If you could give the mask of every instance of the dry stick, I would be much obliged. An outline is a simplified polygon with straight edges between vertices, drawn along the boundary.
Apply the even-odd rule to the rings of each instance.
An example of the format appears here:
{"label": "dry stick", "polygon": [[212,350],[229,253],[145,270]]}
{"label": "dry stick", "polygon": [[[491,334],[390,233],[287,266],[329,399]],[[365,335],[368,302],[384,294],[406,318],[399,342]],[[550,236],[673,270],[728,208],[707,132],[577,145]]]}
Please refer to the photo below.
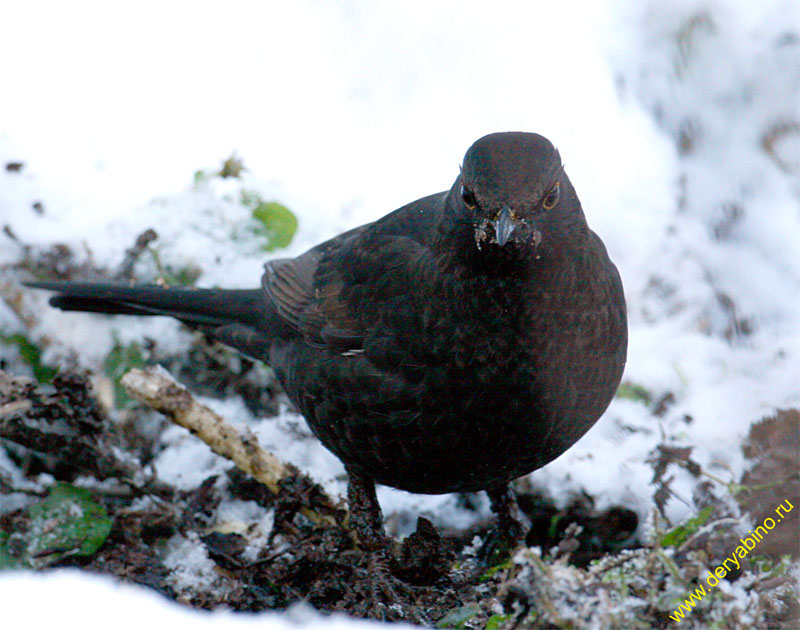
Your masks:
{"label": "dry stick", "polygon": [[[175,423],[187,429],[202,440],[217,454],[230,460],[239,468],[266,486],[274,494],[279,494],[281,487],[281,481],[297,473],[294,467],[281,461],[272,454],[260,447],[255,437],[248,429],[238,430],[209,408],[197,402],[189,391],[175,381],[163,368],[157,367],[144,370],[133,369],[124,375],[121,382],[130,395],[166,416]],[[298,510],[316,524],[336,524],[336,519],[328,514],[321,514],[306,505]],[[323,500],[331,510],[339,510],[327,495]]]}
{"label": "dry stick", "polygon": [[[24,294],[18,282],[5,281],[0,283],[0,297],[24,325],[27,330],[31,330],[38,322],[38,321],[31,311],[24,305]],[[46,337],[42,339],[42,345],[47,345],[49,341]]]}
{"label": "dry stick", "polygon": [[151,228],[148,229],[139,234],[133,246],[126,250],[124,259],[114,275],[114,279],[133,281],[133,269],[136,262],[143,252],[146,250],[150,243],[158,238],[157,233]]}

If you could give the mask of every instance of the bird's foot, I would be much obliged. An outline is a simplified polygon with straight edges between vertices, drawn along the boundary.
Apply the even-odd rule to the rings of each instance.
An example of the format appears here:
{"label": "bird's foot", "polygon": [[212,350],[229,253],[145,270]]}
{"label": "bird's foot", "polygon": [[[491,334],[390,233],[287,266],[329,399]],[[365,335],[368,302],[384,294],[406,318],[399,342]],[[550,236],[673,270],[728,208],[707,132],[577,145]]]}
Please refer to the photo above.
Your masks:
{"label": "bird's foot", "polygon": [[478,555],[488,566],[493,567],[506,562],[513,554],[523,540],[523,536],[515,532],[501,531],[498,527],[489,532],[483,545],[480,550]]}
{"label": "bird's foot", "polygon": [[421,621],[414,610],[413,599],[413,588],[394,575],[391,568],[395,563],[388,545],[385,549],[370,552],[368,560],[368,573],[371,616],[381,620],[405,620],[417,623]]}
{"label": "bird's foot", "polygon": [[504,562],[509,559],[517,547],[523,542],[526,531],[513,489],[508,485],[487,490],[492,509],[498,516],[496,528],[489,533],[480,553],[488,565],[495,566]]}
{"label": "bird's foot", "polygon": [[393,556],[389,539],[385,535],[382,516],[375,492],[374,482],[369,478],[349,471],[348,498],[350,517],[350,524],[357,540],[357,544],[367,555],[369,611],[370,616],[383,620],[407,619],[403,604],[407,595],[406,586],[392,574]]}

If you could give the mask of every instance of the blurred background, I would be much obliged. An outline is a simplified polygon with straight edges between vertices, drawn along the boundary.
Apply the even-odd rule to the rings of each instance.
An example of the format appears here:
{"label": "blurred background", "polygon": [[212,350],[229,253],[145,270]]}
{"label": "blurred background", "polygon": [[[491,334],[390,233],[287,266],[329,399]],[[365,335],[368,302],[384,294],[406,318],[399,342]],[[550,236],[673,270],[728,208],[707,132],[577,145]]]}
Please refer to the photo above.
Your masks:
{"label": "blurred background", "polygon": [[[7,8],[2,30],[2,79],[8,94],[0,106],[4,150],[29,159],[31,169],[57,191],[93,199],[93,208],[108,221],[157,196],[182,189],[196,169],[213,167],[235,151],[254,175],[273,183],[303,213],[306,206],[313,211],[304,227],[337,215],[341,226],[375,218],[408,201],[450,187],[466,147],[487,132],[516,129],[542,132],[557,143],[580,187],[595,205],[618,206],[619,194],[643,178],[652,178],[668,150],[647,114],[629,93],[627,103],[621,101],[619,73],[633,68],[615,68],[608,60],[614,47],[634,37],[613,2],[566,2],[555,8],[542,3],[499,2],[490,11],[480,2],[405,3],[382,6],[361,2],[234,2],[224,6],[202,2],[144,3],[128,11],[102,3],[22,3]],[[615,177],[599,164],[619,163]],[[635,159],[637,175],[624,163]]]}

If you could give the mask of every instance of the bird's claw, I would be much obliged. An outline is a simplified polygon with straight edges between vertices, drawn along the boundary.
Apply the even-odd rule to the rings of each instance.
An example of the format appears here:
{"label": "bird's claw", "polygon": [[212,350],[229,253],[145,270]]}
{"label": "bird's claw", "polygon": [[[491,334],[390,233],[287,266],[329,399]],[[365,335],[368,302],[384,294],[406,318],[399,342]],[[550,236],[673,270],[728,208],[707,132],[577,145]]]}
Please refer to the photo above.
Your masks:
{"label": "bird's claw", "polygon": [[422,625],[426,622],[420,615],[414,603],[414,588],[395,576],[392,572],[391,568],[394,563],[389,548],[371,553],[368,562],[369,585],[371,613],[374,618],[387,621],[392,620],[403,620]]}

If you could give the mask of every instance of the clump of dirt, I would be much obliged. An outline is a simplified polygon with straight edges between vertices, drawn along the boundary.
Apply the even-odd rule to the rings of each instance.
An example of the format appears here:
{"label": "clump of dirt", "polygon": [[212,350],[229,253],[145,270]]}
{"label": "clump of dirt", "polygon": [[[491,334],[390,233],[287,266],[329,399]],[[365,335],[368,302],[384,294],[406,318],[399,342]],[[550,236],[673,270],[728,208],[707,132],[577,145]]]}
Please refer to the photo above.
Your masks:
{"label": "clump of dirt", "polygon": [[[755,523],[759,524],[769,517],[781,524],[761,542],[760,550],[778,560],[783,554],[789,554],[796,559],[800,557],[800,539],[797,534],[800,529],[800,510],[785,510],[790,506],[800,506],[800,412],[795,409],[778,411],[774,416],[768,417],[753,425],[743,446],[744,454],[750,464],[741,479],[742,490],[738,497],[740,505]],[[785,506],[781,512],[776,513],[777,506]]]}

